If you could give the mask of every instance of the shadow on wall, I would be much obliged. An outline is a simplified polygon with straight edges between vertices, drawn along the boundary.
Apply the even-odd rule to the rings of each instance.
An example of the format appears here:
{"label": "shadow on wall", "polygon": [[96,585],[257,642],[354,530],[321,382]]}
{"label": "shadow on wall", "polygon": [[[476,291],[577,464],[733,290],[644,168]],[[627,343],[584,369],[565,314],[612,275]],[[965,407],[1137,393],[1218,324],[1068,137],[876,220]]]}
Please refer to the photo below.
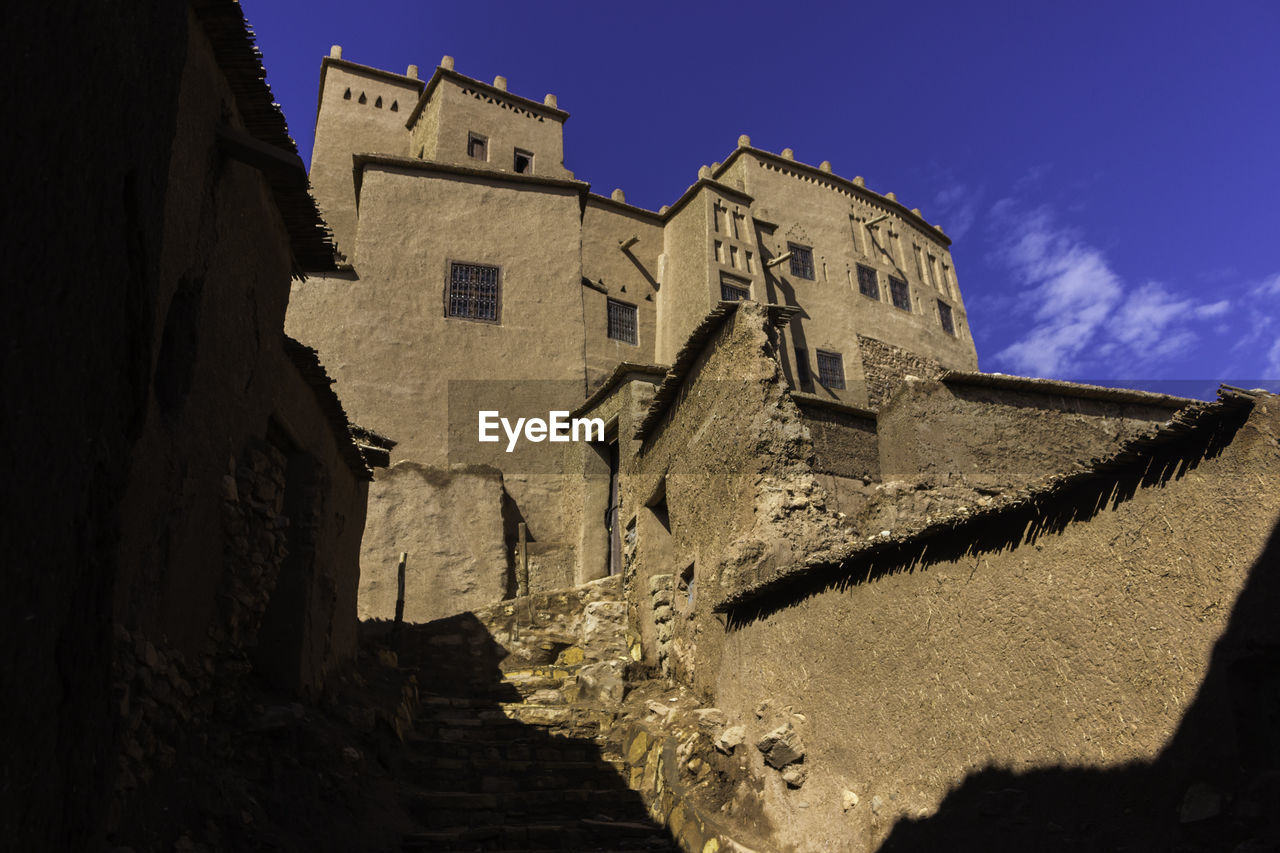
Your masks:
{"label": "shadow on wall", "polygon": [[[1211,414],[1209,423],[1173,436],[1150,448],[1134,471],[1098,470],[1093,475],[1065,480],[1049,491],[1016,505],[963,520],[950,527],[940,526],[930,534],[868,547],[843,562],[817,566],[781,578],[754,592],[752,599],[738,603],[730,601],[724,606],[729,631],[737,630],[770,615],[831,591],[843,591],[901,572],[927,571],[928,567],[986,553],[998,553],[1034,543],[1043,536],[1058,534],[1073,522],[1086,521],[1133,498],[1139,489],[1159,486],[1183,476],[1205,460],[1218,456],[1230,443],[1251,412],[1251,405],[1242,405]],[[1113,460],[1116,470],[1131,466],[1130,459]]]}
{"label": "shadow on wall", "polygon": [[879,851],[1066,851],[1234,851],[1252,853],[1280,850],[1280,666],[1280,527],[1278,523],[1238,598],[1227,627],[1214,649],[1206,677],[1172,740],[1154,760],[1111,769],[1046,768],[1024,773],[989,768],[970,775],[944,799],[937,813],[927,818],[904,820],[895,825]]}
{"label": "shadow on wall", "polygon": [[[404,752],[389,756],[391,773],[417,787],[408,809],[425,831],[405,837],[403,850],[561,849],[566,850],[676,850],[666,827],[650,818],[641,796],[627,786],[619,772],[621,755],[610,755],[599,746],[599,725],[570,705],[526,705],[524,709],[551,725],[530,725],[508,717],[503,704],[529,701],[501,669],[509,654],[475,615],[469,612],[423,624],[402,624],[398,652],[400,665],[418,668],[425,676],[415,728],[418,736]],[[521,683],[530,694],[546,689],[559,648],[547,648],[547,666],[523,669]],[[390,622],[364,622],[361,627],[363,644],[390,640]]]}

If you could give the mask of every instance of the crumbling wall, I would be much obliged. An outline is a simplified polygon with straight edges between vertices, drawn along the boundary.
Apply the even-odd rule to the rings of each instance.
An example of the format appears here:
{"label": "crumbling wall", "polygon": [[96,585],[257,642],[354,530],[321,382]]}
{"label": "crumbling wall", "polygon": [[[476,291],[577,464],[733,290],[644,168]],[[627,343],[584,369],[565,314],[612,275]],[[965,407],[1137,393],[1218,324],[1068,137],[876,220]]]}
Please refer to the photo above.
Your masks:
{"label": "crumbling wall", "polygon": [[868,404],[875,409],[886,403],[907,376],[913,376],[920,379],[934,379],[944,371],[936,360],[864,335],[858,335],[858,349],[865,378]]}
{"label": "crumbling wall", "polygon": [[[789,565],[798,551],[819,553],[832,546],[839,519],[825,507],[826,497],[807,463],[813,446],[790,396],[774,353],[773,330],[764,308],[746,301],[731,311],[699,346],[701,350],[679,382],[678,400],[650,430],[641,450],[627,468],[623,516],[628,539],[625,568],[631,614],[648,663],[658,663],[658,650],[666,649],[664,671],[707,689],[707,667],[695,664],[695,658],[715,659],[721,631],[702,603],[772,565]],[[652,599],[666,590],[677,605],[668,619],[658,618],[665,604]],[[661,540],[651,554],[648,546],[656,538]],[[652,537],[639,538],[646,529],[653,531]]]}
{"label": "crumbling wall", "polygon": [[[775,831],[774,849],[868,851],[876,848],[902,820],[904,849],[1026,849],[1004,837],[1030,844],[1051,826],[1063,849],[1133,845],[1170,849],[1241,800],[1231,843],[1256,830],[1261,813],[1245,807],[1267,768],[1280,762],[1249,733],[1254,707],[1237,699],[1262,683],[1234,677],[1280,651],[1275,621],[1261,616],[1274,607],[1280,494],[1280,405],[1265,397],[1241,429],[1235,414],[1176,442],[1154,465],[1142,456],[1101,477],[1083,477],[1052,497],[1014,503],[983,523],[961,523],[931,539],[914,539],[794,585],[776,587],[753,605],[729,609],[713,700],[749,744],[766,733],[776,714],[789,715],[805,745],[803,786],[789,786],[781,771],[765,773],[762,809]],[[1267,765],[1241,783],[1233,768]]]}

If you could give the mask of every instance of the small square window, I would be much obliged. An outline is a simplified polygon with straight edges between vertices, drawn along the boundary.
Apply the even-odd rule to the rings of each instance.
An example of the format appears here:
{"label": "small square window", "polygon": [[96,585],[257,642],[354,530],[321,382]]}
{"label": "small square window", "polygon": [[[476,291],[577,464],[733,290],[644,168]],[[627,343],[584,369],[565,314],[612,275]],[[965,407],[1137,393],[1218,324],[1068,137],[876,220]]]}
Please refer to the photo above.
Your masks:
{"label": "small square window", "polygon": [[740,301],[750,299],[750,293],[749,284],[740,280],[731,277],[727,275],[722,274],[720,284],[722,301]]}
{"label": "small square window", "polygon": [[911,312],[911,302],[909,288],[905,281],[890,277],[889,281],[892,303],[895,307],[905,311]]}
{"label": "small square window", "polygon": [[942,327],[945,332],[950,335],[955,336],[956,334],[953,316],[951,306],[941,300],[938,300],[939,319]]}
{"label": "small square window", "polygon": [[467,153],[470,158],[483,161],[487,161],[487,138],[475,133],[469,133],[467,149]]}
{"label": "small square window", "polygon": [[617,340],[634,345],[638,345],[638,315],[637,306],[611,299],[607,299],[607,316],[608,338]]}
{"label": "small square window", "polygon": [[516,148],[514,151],[514,160],[513,165],[515,173],[532,173],[533,169],[533,153],[531,152]]}
{"label": "small square window", "polygon": [[451,262],[446,305],[447,316],[491,322],[499,322],[500,284],[498,267],[467,263]]}
{"label": "small square window", "polygon": [[788,247],[791,254],[790,261],[790,268],[791,274],[799,278],[814,280],[815,276],[814,262],[811,248],[789,242]]}
{"label": "small square window", "polygon": [[845,382],[842,355],[838,353],[818,350],[817,355],[819,382],[825,387],[833,389],[845,389]]}
{"label": "small square window", "polygon": [[857,268],[858,287],[861,294],[878,301],[880,297],[878,283],[878,279],[876,271],[872,268],[859,264]]}

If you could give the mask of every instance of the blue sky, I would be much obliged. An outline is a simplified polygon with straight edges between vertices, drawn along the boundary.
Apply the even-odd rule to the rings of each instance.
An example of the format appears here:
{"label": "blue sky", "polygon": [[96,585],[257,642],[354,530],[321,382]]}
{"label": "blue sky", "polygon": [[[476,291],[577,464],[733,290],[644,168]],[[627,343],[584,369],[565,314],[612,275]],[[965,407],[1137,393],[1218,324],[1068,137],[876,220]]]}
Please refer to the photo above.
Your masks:
{"label": "blue sky", "polygon": [[320,60],[336,42],[349,60],[399,72],[416,63],[426,78],[445,53],[456,57],[457,71],[486,81],[504,74],[513,92],[537,99],[552,91],[571,115],[565,133],[565,165],[603,194],[621,186],[630,202],[654,209],[675,199],[695,179],[699,166],[726,158],[742,132],[768,151],[790,147],[803,162],[832,161],[835,172],[896,196],[952,235],[956,268],[983,370],[1110,382],[1226,380],[1255,385],[1280,374],[1280,2],[957,2],[785,4],[454,2],[242,0],[264,56],[269,81],[305,158],[309,160]]}

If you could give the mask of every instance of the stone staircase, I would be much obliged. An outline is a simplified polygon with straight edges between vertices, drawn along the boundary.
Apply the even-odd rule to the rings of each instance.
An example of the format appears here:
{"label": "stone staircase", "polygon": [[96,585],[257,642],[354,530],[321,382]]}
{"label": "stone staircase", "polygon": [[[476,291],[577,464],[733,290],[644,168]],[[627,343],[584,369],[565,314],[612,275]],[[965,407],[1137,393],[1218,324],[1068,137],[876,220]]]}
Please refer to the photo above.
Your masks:
{"label": "stone staircase", "polygon": [[620,620],[616,599],[615,583],[605,582],[583,594],[580,590],[538,596],[423,625],[407,626],[400,642],[400,661],[422,672],[416,719],[404,736],[405,746],[396,775],[405,782],[406,808],[422,828],[402,840],[405,851],[678,851],[665,827],[650,819],[641,796],[627,787],[623,757],[612,729],[617,712],[609,675],[621,671],[626,652]]}

